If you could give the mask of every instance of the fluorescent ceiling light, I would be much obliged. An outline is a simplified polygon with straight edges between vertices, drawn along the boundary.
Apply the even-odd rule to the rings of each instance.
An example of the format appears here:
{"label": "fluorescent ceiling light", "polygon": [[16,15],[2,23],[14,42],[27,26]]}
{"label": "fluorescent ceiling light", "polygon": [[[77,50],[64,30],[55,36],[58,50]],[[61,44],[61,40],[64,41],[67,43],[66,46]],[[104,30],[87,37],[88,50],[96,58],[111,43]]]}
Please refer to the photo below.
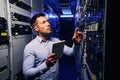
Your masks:
{"label": "fluorescent ceiling light", "polygon": [[71,17],[74,17],[74,15],[62,15],[59,17],[69,17],[67,18]]}

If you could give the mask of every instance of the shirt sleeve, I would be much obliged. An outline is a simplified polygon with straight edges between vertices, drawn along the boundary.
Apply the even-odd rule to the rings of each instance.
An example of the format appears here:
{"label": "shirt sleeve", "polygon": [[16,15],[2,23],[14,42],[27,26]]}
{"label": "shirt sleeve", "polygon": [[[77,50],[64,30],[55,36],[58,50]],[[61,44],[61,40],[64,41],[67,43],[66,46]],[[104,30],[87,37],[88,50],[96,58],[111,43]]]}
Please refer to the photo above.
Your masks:
{"label": "shirt sleeve", "polygon": [[27,49],[25,49],[24,52],[23,67],[23,72],[24,76],[28,77],[31,76],[35,76],[37,74],[41,74],[45,72],[49,69],[46,64],[45,61],[41,64],[37,66],[33,65],[35,64],[35,56],[33,52]]}
{"label": "shirt sleeve", "polygon": [[79,51],[80,46],[77,46],[73,44],[73,46],[71,47],[65,45],[64,47],[64,51],[63,51],[65,55],[72,56],[78,53]]}

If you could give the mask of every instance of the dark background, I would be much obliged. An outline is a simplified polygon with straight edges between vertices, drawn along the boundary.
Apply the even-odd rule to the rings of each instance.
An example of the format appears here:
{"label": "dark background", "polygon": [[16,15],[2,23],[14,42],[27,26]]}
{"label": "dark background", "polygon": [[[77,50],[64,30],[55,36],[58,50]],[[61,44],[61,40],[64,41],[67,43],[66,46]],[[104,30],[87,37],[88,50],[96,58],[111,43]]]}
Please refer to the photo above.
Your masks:
{"label": "dark background", "polygon": [[105,74],[105,79],[103,80],[119,80],[119,75],[120,77],[119,72],[119,67],[120,69],[119,64],[120,63],[119,60],[120,59],[119,52],[120,54],[119,49],[119,34],[120,30],[119,32],[120,29],[118,29],[120,24],[119,20],[119,16],[120,14],[117,12],[119,12],[118,8],[119,10],[119,4],[120,6],[119,2],[111,0],[107,0],[107,7],[106,22],[106,36],[105,45],[106,43],[105,48],[105,69],[104,67],[105,71],[104,70]]}

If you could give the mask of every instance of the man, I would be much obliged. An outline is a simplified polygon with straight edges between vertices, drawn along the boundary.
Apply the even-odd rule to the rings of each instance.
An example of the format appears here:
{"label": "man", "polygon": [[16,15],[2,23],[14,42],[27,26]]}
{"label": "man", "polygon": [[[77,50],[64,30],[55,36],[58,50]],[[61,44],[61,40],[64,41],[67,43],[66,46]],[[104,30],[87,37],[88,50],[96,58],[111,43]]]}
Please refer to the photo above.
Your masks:
{"label": "man", "polygon": [[[25,79],[32,80],[57,80],[58,76],[58,56],[54,53],[52,53],[52,45],[54,42],[61,41],[57,38],[50,37],[50,33],[52,32],[51,29],[50,24],[46,16],[44,15],[46,14],[41,13],[39,14],[37,14],[33,16],[30,23],[33,28],[38,34],[33,40],[26,45],[24,51],[23,68],[23,73],[25,77]],[[78,28],[76,28],[72,38],[73,42],[74,43],[72,47],[64,46],[64,51],[63,49],[64,54],[69,55],[74,55],[79,48],[79,45],[82,40],[83,36],[81,32],[79,32]]]}

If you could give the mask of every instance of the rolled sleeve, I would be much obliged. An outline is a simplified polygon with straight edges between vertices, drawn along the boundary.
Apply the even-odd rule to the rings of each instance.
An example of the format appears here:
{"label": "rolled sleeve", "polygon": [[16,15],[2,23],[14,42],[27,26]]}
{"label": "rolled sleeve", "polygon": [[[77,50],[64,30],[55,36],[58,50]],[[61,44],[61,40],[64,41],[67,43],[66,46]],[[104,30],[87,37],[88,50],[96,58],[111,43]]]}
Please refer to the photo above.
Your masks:
{"label": "rolled sleeve", "polygon": [[64,48],[64,54],[69,56],[73,56],[74,55],[78,52],[79,52],[79,50],[80,46],[76,46],[74,43],[72,47],[69,47],[65,45]]}

